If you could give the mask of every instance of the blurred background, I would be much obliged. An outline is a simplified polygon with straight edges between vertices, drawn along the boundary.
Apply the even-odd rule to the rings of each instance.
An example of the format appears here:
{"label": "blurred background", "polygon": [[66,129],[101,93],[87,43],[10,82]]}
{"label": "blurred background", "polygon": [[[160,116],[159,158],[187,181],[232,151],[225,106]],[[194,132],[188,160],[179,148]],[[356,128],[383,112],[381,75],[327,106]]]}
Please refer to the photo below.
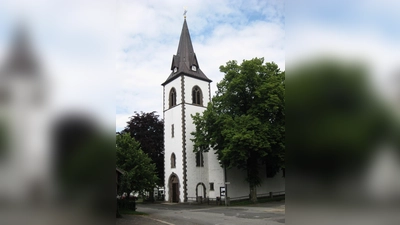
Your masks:
{"label": "blurred background", "polygon": [[[116,5],[114,1],[2,0],[0,10],[0,224],[91,224],[114,223],[115,190],[114,183],[115,112],[113,78],[115,71],[115,53],[114,38],[116,14]],[[400,17],[400,2],[387,0],[347,1],[328,1],[303,0],[285,2],[286,12],[287,135],[286,196],[286,224],[399,224],[400,175],[400,65]]]}
{"label": "blurred background", "polygon": [[287,48],[286,52],[287,84],[286,101],[287,113],[286,136],[287,143],[286,224],[398,224],[400,220],[398,213],[400,198],[400,116],[400,66],[399,62],[400,46],[398,40],[400,33],[399,15],[396,11],[400,6],[398,2],[392,1],[287,1],[286,6]]}
{"label": "blurred background", "polygon": [[114,222],[115,210],[115,175],[113,171],[115,167],[114,139],[115,119],[114,92],[112,82],[115,66],[113,50],[113,37],[114,21],[113,2],[82,1],[40,1],[1,1],[0,14],[0,224],[100,224]]}

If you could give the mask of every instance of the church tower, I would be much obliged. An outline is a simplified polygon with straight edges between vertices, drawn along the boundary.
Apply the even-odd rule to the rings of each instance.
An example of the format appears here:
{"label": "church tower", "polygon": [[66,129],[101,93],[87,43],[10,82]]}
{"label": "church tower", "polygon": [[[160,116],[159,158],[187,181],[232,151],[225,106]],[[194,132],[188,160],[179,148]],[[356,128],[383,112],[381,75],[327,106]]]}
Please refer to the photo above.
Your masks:
{"label": "church tower", "polygon": [[[45,80],[33,47],[29,38],[28,30],[25,24],[20,23],[16,27],[15,31],[9,52],[0,68],[0,135],[5,135],[0,137],[0,179],[1,199],[12,202],[23,202],[32,200],[36,197],[41,198],[40,194],[36,196],[31,193],[38,191],[38,193],[49,193],[50,182],[50,164],[48,160],[47,136],[45,128],[48,116],[47,111],[45,85]],[[13,179],[13,177],[18,177],[18,179]]]}
{"label": "church tower", "polygon": [[[191,115],[203,112],[211,99],[210,92],[210,82],[212,82],[203,72],[200,67],[192,44],[187,23],[185,17],[180,37],[177,53],[173,55],[171,67],[171,73],[163,84],[163,100],[165,147],[165,200],[171,202],[184,202],[196,200],[200,196],[204,198],[209,195],[207,188],[209,184],[209,166],[208,153],[193,153],[193,142],[189,139],[193,138],[191,134],[195,129]],[[222,170],[217,162],[217,166],[218,174],[223,175]],[[211,153],[214,156],[212,161],[216,161],[215,155]],[[217,179],[223,179],[222,176]]]}

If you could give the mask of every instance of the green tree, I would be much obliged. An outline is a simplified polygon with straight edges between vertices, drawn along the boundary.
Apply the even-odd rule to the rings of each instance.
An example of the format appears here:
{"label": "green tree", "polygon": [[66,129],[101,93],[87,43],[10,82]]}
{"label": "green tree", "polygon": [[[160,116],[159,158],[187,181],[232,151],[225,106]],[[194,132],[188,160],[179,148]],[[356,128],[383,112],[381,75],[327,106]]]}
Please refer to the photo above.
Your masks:
{"label": "green tree", "polygon": [[118,194],[126,193],[130,193],[133,191],[141,193],[144,191],[151,191],[155,187],[158,180],[156,173],[156,167],[147,154],[142,151],[140,147],[140,143],[130,136],[130,135],[126,133],[124,134],[117,134],[116,139],[116,164],[118,168],[124,170],[124,175],[122,176],[120,189]]}
{"label": "green tree", "polygon": [[228,168],[235,167],[247,171],[247,181],[250,187],[250,196],[252,201],[257,201],[256,187],[261,184],[260,169],[261,164],[267,164],[269,174],[274,175],[284,165],[285,137],[285,72],[281,71],[275,63],[264,63],[264,58],[255,58],[251,60],[244,60],[240,66],[236,61],[230,61],[224,66],[220,66],[220,71],[225,74],[223,80],[216,85],[218,89],[215,96],[202,115],[198,114],[192,116],[197,129],[193,133],[194,151],[209,151],[211,148],[215,150],[222,165]]}
{"label": "green tree", "polygon": [[129,133],[135,140],[139,142],[142,149],[151,159],[155,163],[157,171],[158,181],[158,186],[164,186],[164,124],[162,119],[158,119],[160,117],[153,112],[147,113],[142,112],[140,114],[136,112],[134,114],[127,123],[127,125],[121,133]]}
{"label": "green tree", "polygon": [[[287,102],[287,113],[288,129],[287,136],[288,146],[287,153],[287,164],[292,167],[291,171],[312,176],[325,185],[324,190],[338,187],[335,183],[343,177],[363,170],[376,151],[379,145],[388,143],[392,144],[398,140],[398,124],[395,120],[393,114],[376,91],[368,75],[368,68],[363,64],[343,61],[338,59],[328,58],[323,58],[298,65],[292,69],[288,92],[286,96]],[[311,194],[315,196],[315,190]],[[305,196],[304,191],[300,194]]]}

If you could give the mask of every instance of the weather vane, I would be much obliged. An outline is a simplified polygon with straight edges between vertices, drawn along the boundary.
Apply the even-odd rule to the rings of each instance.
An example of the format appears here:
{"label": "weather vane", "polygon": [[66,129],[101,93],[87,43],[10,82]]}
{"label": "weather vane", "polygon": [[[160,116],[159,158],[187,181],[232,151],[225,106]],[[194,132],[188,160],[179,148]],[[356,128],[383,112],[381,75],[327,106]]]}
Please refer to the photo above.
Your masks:
{"label": "weather vane", "polygon": [[185,19],[186,19],[186,15],[187,11],[185,6],[184,8],[184,13],[183,14]]}

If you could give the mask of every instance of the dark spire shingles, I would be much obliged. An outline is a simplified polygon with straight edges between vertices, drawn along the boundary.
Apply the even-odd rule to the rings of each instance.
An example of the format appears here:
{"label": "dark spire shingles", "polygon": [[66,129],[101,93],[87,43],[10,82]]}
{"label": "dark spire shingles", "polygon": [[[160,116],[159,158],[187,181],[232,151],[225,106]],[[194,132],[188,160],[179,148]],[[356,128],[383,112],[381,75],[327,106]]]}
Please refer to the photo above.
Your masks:
{"label": "dark spire shingles", "polygon": [[[172,72],[167,79],[162,85],[164,85],[168,83],[183,74],[188,76],[209,82],[211,82],[211,80],[207,78],[207,76],[203,73],[199,67],[199,63],[198,63],[196,55],[194,51],[190,36],[189,30],[187,24],[186,20],[185,18],[182,30],[178,47],[177,54],[173,56],[171,67]],[[192,66],[196,66],[196,71],[191,70]],[[174,68],[177,68],[177,72],[174,72]]]}
{"label": "dark spire shingles", "polygon": [[29,42],[26,27],[20,24],[17,27],[12,45],[11,50],[7,58],[5,63],[2,67],[0,73],[3,76],[12,76],[16,75],[23,76],[33,76],[35,77],[39,75],[39,71],[38,62],[36,58],[33,53],[32,49]]}

